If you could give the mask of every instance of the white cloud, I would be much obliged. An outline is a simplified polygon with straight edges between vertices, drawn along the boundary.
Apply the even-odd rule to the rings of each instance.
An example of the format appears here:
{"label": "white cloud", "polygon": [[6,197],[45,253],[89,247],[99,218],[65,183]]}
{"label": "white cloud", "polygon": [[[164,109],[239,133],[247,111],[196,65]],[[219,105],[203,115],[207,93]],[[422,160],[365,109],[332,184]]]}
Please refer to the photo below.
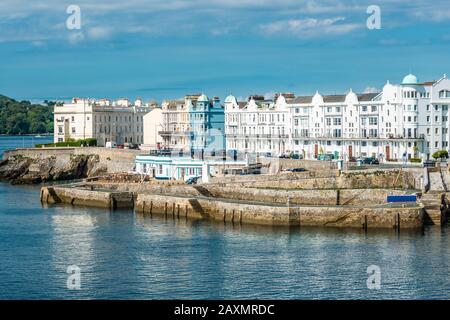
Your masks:
{"label": "white cloud", "polygon": [[374,87],[366,87],[364,91],[364,93],[378,93],[382,91]]}
{"label": "white cloud", "polygon": [[267,35],[280,34],[289,34],[301,37],[309,37],[325,35],[339,35],[348,33],[362,27],[362,25],[354,23],[342,23],[346,19],[343,17],[333,17],[335,18],[318,19],[314,18],[298,19],[294,19],[282,21],[278,21],[268,24],[260,25],[260,29]]}
{"label": "white cloud", "polygon": [[[207,34],[217,37],[242,33],[262,32],[267,35],[287,34],[307,38],[325,35],[339,35],[351,33],[359,28],[365,28],[367,3],[358,1],[338,0],[126,0],[79,0],[75,1],[47,0],[34,1],[24,0],[0,0],[0,40],[5,41],[29,41],[37,39],[67,39],[67,30],[53,29],[52,25],[63,24],[67,18],[66,8],[70,4],[75,3],[80,6],[82,14],[83,37],[70,35],[71,42],[83,40],[108,40],[119,34],[129,33],[147,35],[171,36]],[[403,27],[416,24],[418,19],[432,23],[450,20],[450,0],[436,0],[432,2],[424,0],[411,0],[407,3],[402,0],[379,0],[377,4],[382,10],[383,24],[392,28]],[[255,21],[262,21],[262,25],[255,29]]]}
{"label": "white cloud", "polygon": [[45,47],[46,45],[47,44],[43,41],[39,40],[35,40],[30,43],[35,47]]}
{"label": "white cloud", "polygon": [[83,32],[79,31],[70,31],[68,35],[68,40],[70,44],[75,45],[85,40],[85,36],[84,36]]}
{"label": "white cloud", "polygon": [[95,40],[99,40],[108,39],[111,35],[113,30],[107,27],[97,26],[96,27],[92,27],[87,29],[87,34],[89,38]]}

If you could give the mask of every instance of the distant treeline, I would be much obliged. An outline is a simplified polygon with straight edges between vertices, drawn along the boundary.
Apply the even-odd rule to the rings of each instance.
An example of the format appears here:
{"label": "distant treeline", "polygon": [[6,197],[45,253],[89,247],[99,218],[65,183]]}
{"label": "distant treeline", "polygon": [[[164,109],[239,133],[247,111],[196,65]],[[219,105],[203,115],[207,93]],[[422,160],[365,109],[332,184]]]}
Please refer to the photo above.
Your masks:
{"label": "distant treeline", "polygon": [[30,134],[53,133],[53,107],[55,103],[46,101],[46,105],[32,104],[28,101],[17,101],[2,95],[0,95],[0,134]]}

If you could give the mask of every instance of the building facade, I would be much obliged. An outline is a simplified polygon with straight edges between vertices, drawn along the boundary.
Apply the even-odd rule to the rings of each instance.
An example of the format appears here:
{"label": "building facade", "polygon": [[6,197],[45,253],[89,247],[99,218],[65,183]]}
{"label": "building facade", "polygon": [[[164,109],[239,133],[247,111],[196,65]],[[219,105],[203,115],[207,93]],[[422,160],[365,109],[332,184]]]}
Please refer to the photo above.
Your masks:
{"label": "building facade", "polygon": [[143,145],[141,145],[141,150],[158,150],[162,148],[163,144],[163,140],[159,133],[159,132],[163,127],[163,123],[162,108],[153,108],[151,111],[144,115],[143,120],[143,131],[144,135],[143,140]]}
{"label": "building facade", "polygon": [[274,100],[256,100],[252,97],[245,103],[238,103],[235,97],[229,96],[225,101],[226,139],[227,151],[263,154],[297,153],[307,159],[317,159],[324,155],[329,155],[336,159],[349,159],[355,157],[375,157],[383,161],[400,160],[407,158],[428,158],[437,150],[448,149],[449,129],[450,81],[446,75],[437,81],[419,82],[416,76],[409,74],[398,85],[387,83],[380,93],[357,94],[352,91],[342,95],[321,95],[318,91],[315,95],[295,97],[291,94],[278,94]]}
{"label": "building facade", "polygon": [[228,96],[225,101],[225,130],[227,149],[229,155],[237,152],[267,154],[282,154],[289,150],[289,146],[291,115],[286,104],[277,103],[273,100],[268,100],[261,96],[251,96],[246,103],[238,102],[234,96]]}
{"label": "building facade", "polygon": [[54,142],[61,142],[67,141],[70,139],[77,140],[91,138],[96,138],[98,146],[105,146],[108,141],[114,144],[142,144],[144,133],[143,116],[155,107],[156,103],[143,104],[140,99],[136,100],[133,104],[126,99],[121,99],[114,101],[103,99],[99,100],[74,98],[70,103],[65,103],[61,106],[54,106]]}
{"label": "building facade", "polygon": [[163,139],[163,144],[166,149],[175,150],[180,150],[188,153],[195,154],[202,153],[206,150],[213,152],[225,151],[225,142],[224,129],[225,125],[224,118],[224,109],[220,102],[220,98],[209,99],[205,94],[199,95],[187,95],[184,100],[179,100],[163,101],[162,106],[163,129],[159,132]]}

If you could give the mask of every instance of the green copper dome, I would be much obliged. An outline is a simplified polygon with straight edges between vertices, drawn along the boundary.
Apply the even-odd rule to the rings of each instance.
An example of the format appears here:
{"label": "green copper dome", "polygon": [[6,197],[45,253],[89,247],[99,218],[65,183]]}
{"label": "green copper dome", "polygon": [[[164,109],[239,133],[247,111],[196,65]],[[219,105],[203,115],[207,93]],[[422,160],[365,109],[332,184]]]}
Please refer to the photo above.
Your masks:
{"label": "green copper dome", "polygon": [[409,75],[405,76],[402,82],[403,85],[416,85],[418,84],[418,80],[416,76],[412,74],[407,74]]}

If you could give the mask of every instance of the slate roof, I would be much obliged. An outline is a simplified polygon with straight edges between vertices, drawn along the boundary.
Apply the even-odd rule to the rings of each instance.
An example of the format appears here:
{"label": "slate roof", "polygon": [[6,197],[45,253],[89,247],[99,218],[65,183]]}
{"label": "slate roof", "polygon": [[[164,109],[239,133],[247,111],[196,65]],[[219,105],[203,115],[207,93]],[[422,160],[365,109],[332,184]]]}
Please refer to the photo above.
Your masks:
{"label": "slate roof", "polygon": [[327,96],[323,96],[324,103],[336,103],[345,102],[346,96],[347,95],[325,95]]}
{"label": "slate roof", "polygon": [[364,93],[362,94],[357,94],[358,100],[361,101],[371,101],[381,93]]}

